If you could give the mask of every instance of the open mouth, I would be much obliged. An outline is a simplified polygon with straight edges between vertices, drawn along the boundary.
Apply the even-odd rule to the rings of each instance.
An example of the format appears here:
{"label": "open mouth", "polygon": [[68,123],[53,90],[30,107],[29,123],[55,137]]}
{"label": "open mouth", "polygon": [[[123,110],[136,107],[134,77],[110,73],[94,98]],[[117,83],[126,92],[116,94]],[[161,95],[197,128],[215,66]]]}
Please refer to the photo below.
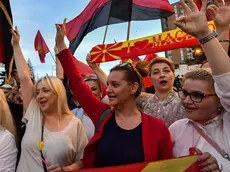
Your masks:
{"label": "open mouth", "polygon": [[160,81],[161,86],[162,85],[166,85],[168,82],[165,80],[161,80],[163,81]]}
{"label": "open mouth", "polygon": [[112,100],[116,98],[116,96],[112,96],[108,95],[109,100]]}
{"label": "open mouth", "polygon": [[41,101],[38,103],[42,106],[46,106],[44,105],[48,102],[46,101]]}
{"label": "open mouth", "polygon": [[185,107],[186,111],[188,112],[192,112],[196,110],[196,108],[189,107]]}

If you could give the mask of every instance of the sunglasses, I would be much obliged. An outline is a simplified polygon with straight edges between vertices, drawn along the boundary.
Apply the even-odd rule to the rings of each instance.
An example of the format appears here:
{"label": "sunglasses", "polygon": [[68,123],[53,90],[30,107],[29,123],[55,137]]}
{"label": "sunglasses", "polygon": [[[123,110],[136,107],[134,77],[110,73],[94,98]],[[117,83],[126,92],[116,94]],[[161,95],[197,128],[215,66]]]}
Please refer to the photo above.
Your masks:
{"label": "sunglasses", "polygon": [[98,80],[97,76],[88,76],[84,78],[85,83],[87,81],[93,80],[96,81]]}
{"label": "sunglasses", "polygon": [[195,91],[193,92],[188,93],[187,91],[183,89],[179,89],[178,94],[179,98],[183,100],[185,100],[187,97],[188,95],[192,101],[196,103],[201,103],[204,98],[212,96],[218,96],[215,94],[207,94],[200,92]]}
{"label": "sunglasses", "polygon": [[135,69],[131,63],[127,62],[119,64],[111,69],[112,70],[118,66],[121,67],[130,67],[132,71],[134,71],[135,74],[138,79],[139,83],[140,81],[140,76],[138,75],[140,75],[136,69]]}

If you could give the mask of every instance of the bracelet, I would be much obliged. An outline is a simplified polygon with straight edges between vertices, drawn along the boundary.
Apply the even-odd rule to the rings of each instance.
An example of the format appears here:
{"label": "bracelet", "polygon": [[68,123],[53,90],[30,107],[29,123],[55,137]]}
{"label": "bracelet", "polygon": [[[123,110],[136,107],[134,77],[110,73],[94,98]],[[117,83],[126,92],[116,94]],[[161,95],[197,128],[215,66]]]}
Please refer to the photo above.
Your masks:
{"label": "bracelet", "polygon": [[225,40],[219,40],[219,42],[225,42],[229,43],[229,39]]}
{"label": "bracelet", "polygon": [[209,35],[203,38],[199,39],[200,44],[204,44],[217,37],[218,36],[216,32],[214,31],[212,31]]}

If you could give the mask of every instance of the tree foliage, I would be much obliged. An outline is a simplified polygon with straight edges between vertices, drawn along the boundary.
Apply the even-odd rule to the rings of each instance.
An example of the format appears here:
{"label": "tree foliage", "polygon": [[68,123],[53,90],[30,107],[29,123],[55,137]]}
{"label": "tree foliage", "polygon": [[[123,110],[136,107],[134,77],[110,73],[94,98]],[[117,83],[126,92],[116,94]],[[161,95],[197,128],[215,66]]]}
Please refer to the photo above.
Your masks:
{"label": "tree foliage", "polygon": [[28,58],[27,63],[30,70],[31,79],[34,80],[35,80],[35,69],[30,59],[31,58]]}

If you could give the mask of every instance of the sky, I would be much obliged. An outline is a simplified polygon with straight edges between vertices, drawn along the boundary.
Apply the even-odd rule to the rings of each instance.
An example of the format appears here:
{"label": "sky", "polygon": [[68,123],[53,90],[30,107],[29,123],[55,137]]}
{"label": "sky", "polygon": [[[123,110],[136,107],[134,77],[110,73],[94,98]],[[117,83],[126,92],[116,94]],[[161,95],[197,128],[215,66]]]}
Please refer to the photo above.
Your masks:
{"label": "sky", "polygon": [[[55,76],[55,64],[52,58],[51,54],[47,54],[46,59],[46,63],[41,63],[38,54],[34,48],[34,39],[39,29],[48,46],[53,56],[55,55],[53,49],[55,41],[55,33],[56,35],[55,24],[58,23],[62,23],[64,18],[67,18],[67,22],[75,17],[81,13],[89,2],[89,0],[20,0],[10,0],[13,17],[14,26],[18,26],[19,31],[21,36],[20,40],[20,44],[24,55],[26,59],[30,58],[35,70],[35,76],[41,77],[47,74]],[[74,55],[76,58],[85,63],[86,55],[90,51],[92,47],[98,44],[102,44],[105,30],[105,27],[102,27],[88,34],[84,39],[78,48]],[[153,20],[149,21],[132,22],[131,25],[130,39],[133,39],[151,35],[161,32],[160,20]],[[127,33],[127,22],[122,24],[112,25],[109,26],[108,33],[106,39],[106,43],[113,43],[115,39],[118,42],[125,41]],[[114,65],[119,64],[119,61],[101,63],[101,67],[107,74]],[[176,0],[170,0],[170,4],[176,2]],[[68,46],[68,42],[66,38],[66,42]],[[164,53],[159,54],[164,56]]]}

